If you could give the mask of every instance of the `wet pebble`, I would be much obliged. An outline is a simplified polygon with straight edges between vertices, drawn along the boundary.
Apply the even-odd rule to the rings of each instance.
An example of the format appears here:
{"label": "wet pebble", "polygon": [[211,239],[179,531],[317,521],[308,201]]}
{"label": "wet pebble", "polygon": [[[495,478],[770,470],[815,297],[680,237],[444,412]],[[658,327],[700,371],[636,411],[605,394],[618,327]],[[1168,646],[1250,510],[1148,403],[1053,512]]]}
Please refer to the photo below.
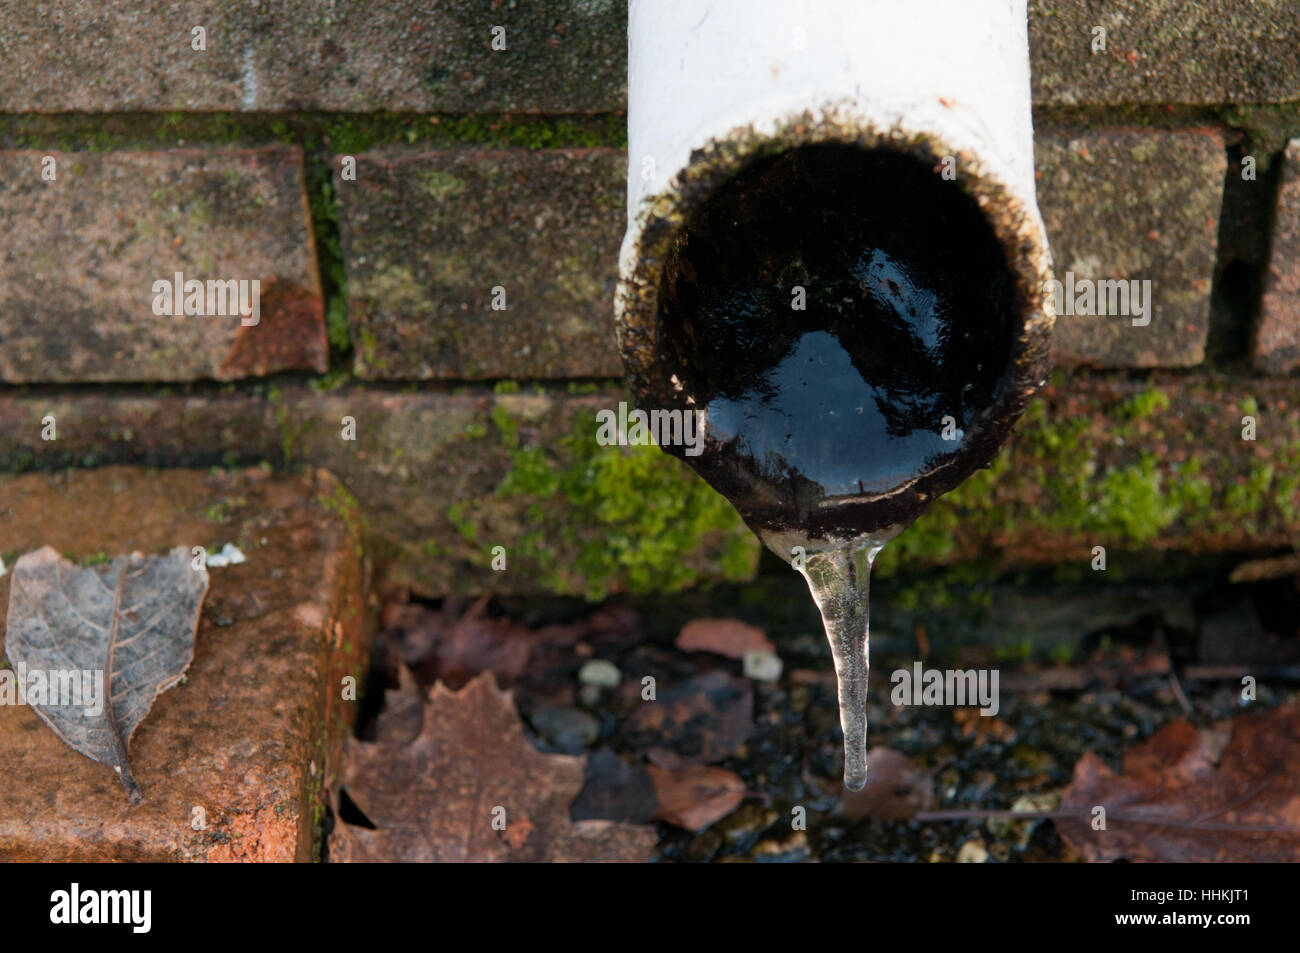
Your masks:
{"label": "wet pebble", "polygon": [[775,682],[780,679],[783,667],[781,659],[775,653],[759,651],[747,651],[743,657],[743,674],[750,679],[765,682]]}
{"label": "wet pebble", "polygon": [[578,754],[597,740],[600,732],[600,722],[590,714],[579,709],[568,707],[542,709],[533,715],[531,721],[538,734],[559,751],[569,754]]}
{"label": "wet pebble", "polygon": [[698,860],[706,860],[710,858],[721,848],[723,840],[722,835],[714,828],[710,828],[695,836],[691,841],[687,849],[690,858]]}
{"label": "wet pebble", "polygon": [[580,682],[584,685],[595,686],[599,688],[613,688],[618,686],[621,680],[621,674],[617,666],[608,661],[599,659],[591,659],[583,663],[578,676]]}
{"label": "wet pebble", "polygon": [[808,838],[804,831],[796,831],[784,840],[763,840],[755,846],[749,855],[756,861],[782,863],[789,862],[797,862],[805,859],[808,852]]}
{"label": "wet pebble", "polygon": [[781,817],[777,811],[747,802],[738,808],[714,827],[720,831],[727,842],[743,851],[751,843],[764,831],[775,823]]}

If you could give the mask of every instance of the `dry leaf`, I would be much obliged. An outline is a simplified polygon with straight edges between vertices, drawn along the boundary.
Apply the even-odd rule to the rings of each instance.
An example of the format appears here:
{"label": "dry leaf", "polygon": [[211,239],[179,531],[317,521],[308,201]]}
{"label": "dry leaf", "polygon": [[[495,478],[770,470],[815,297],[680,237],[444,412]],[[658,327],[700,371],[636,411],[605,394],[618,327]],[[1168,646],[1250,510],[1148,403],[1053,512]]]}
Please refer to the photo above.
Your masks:
{"label": "dry leaf", "polygon": [[488,616],[489,597],[482,597],[466,606],[461,600],[448,599],[436,610],[420,604],[390,603],[381,616],[385,639],[393,646],[400,661],[411,667],[420,683],[431,686],[441,680],[456,690],[484,671],[494,673],[499,683],[510,687],[523,673],[540,649],[570,645],[584,638],[605,636],[634,629],[637,617],[629,610],[610,607],[600,609],[578,623],[546,626],[534,630],[510,616]]}
{"label": "dry leaf", "polygon": [[[1073,780],[1062,801],[1061,812],[1077,815],[1056,820],[1057,830],[1075,852],[1093,861],[1133,860],[1138,861],[1300,861],[1300,734],[1300,704],[1290,704],[1259,716],[1242,714],[1202,732],[1183,719],[1167,725],[1145,743],[1125,753],[1123,775],[1117,775],[1091,752],[1076,764]],[[1093,807],[1105,807],[1106,830],[1092,830]]]}
{"label": "dry leaf", "polygon": [[648,767],[659,803],[659,817],[666,822],[692,832],[699,831],[731,813],[745,797],[745,782],[731,771],[711,766],[696,766],[675,770],[666,770],[652,765]]}
{"label": "dry leaf", "polygon": [[724,618],[705,618],[691,621],[683,627],[675,643],[677,648],[686,651],[706,651],[735,659],[743,659],[747,652],[775,654],[775,647],[762,630],[739,620]]}
{"label": "dry leaf", "polygon": [[15,564],[6,627],[6,652],[17,673],[74,671],[93,686],[98,672],[98,701],[82,696],[80,704],[32,704],[38,714],[71,748],[116,770],[132,804],[145,800],[130,770],[127,751],[132,734],[147,715],[157,695],[176,684],[191,663],[200,609],[209,581],[204,567],[193,568],[187,548],[177,547],[164,557],[119,556],[106,566],[77,567],[48,546],[20,558]]}
{"label": "dry leaf", "polygon": [[911,818],[917,813],[928,810],[934,802],[933,779],[930,773],[921,769],[908,757],[892,749],[882,746],[875,746],[867,754],[868,771],[865,788],[855,792],[843,791],[840,813],[850,818],[856,819],[868,816],[884,820],[898,820]]}
{"label": "dry leaf", "polygon": [[649,822],[657,816],[659,807],[652,778],[641,765],[628,765],[609,748],[605,747],[592,753],[587,759],[585,785],[571,807],[571,816],[576,820],[591,819],[610,820],[636,824]]}
{"label": "dry leaf", "polygon": [[624,738],[630,746],[645,753],[652,762],[664,768],[675,769],[719,761],[729,756],[746,742],[753,727],[753,689],[748,680],[733,678],[720,670],[674,684],[666,690],[660,689],[657,700],[641,702],[624,724]]}
{"label": "dry leaf", "polygon": [[411,736],[409,716],[396,721],[380,716],[376,742],[351,741],[341,784],[354,804],[376,825],[376,830],[340,823],[331,842],[331,858],[345,861],[452,862],[473,861],[647,861],[656,841],[655,828],[600,821],[571,822],[569,810],[584,782],[584,758],[540,753],[527,741],[509,693],[498,689],[492,676],[485,672],[456,693],[440,683],[431,690],[418,734]]}

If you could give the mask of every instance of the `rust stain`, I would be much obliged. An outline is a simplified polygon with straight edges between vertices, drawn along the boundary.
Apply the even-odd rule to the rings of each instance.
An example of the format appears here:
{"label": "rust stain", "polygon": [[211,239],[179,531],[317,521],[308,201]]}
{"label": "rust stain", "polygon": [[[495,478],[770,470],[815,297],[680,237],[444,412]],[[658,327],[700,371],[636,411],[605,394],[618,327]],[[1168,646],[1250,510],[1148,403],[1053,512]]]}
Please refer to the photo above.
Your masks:
{"label": "rust stain", "polygon": [[322,297],[297,284],[278,277],[263,278],[260,287],[260,317],[257,325],[240,325],[235,338],[216,375],[221,380],[263,375],[275,370],[294,369],[322,373],[328,370],[328,353],[324,322],[324,306]]}

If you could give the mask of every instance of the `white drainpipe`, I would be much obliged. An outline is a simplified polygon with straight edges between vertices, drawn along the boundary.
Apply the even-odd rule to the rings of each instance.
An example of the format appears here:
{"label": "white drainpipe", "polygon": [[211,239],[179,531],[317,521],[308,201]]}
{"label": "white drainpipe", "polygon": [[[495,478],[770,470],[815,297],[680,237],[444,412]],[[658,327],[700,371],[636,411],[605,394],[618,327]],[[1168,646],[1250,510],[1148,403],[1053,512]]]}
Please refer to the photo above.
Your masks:
{"label": "white drainpipe", "polygon": [[629,0],[629,227],[622,245],[616,311],[619,338],[630,380],[643,401],[664,393],[667,382],[656,379],[658,285],[665,254],[685,214],[757,153],[819,142],[839,142],[896,149],[939,161],[951,156],[957,182],[975,196],[1003,246],[1023,301],[1021,348],[1013,360],[1031,387],[1045,371],[1052,312],[1042,288],[1051,275],[1047,244],[1035,197],[1026,0]]}
{"label": "white drainpipe", "polygon": [[[693,400],[674,373],[674,345],[695,346],[692,340],[667,342],[666,334],[691,334],[680,320],[659,321],[659,285],[685,223],[723,185],[754,160],[808,145],[831,143],[907,154],[960,187],[938,190],[967,212],[973,195],[1005,257],[1007,272],[968,294],[1011,288],[1015,294],[952,306],[954,314],[977,315],[998,299],[1010,306],[1011,350],[992,404],[966,432],[963,458],[901,487],[890,497],[923,505],[992,458],[1045,374],[1053,315],[1044,284],[1051,278],[1047,244],[1035,196],[1026,0],[631,0],[629,14],[629,227],[622,247],[616,315],[620,347],[637,401],[651,408],[667,408]],[[837,656],[842,722],[846,740],[846,784],[856,789],[865,781],[866,583],[871,557],[863,558],[857,584],[851,571],[839,588],[811,585]],[[947,213],[942,204],[913,224],[921,241]],[[759,533],[775,552],[790,560],[790,539]],[[843,591],[854,604],[827,611],[825,594]],[[886,539],[919,510],[913,505],[881,539]],[[850,549],[830,547],[826,552],[848,564]],[[730,236],[709,235],[716,244]]]}

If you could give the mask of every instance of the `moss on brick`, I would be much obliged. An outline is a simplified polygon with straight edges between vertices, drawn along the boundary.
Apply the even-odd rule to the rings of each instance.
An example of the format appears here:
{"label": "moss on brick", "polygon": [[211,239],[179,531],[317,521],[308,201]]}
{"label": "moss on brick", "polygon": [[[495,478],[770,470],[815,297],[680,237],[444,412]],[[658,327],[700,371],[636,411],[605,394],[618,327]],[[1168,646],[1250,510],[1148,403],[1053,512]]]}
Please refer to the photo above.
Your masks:
{"label": "moss on brick", "polygon": [[[510,452],[510,467],[494,493],[499,498],[525,501],[527,529],[512,543],[512,557],[537,576],[542,587],[560,592],[579,592],[594,601],[617,589],[636,593],[676,591],[696,583],[700,574],[698,556],[703,547],[715,553],[725,579],[746,579],[752,574],[759,545],[727,501],[656,446],[604,447],[597,443],[593,420],[587,413],[576,414],[555,448],[526,443],[521,436],[523,421],[499,401],[491,413],[497,436]],[[465,541],[474,545],[482,534],[473,505],[452,504],[446,514]]]}
{"label": "moss on brick", "polygon": [[1280,155],[1289,140],[1300,135],[1300,103],[1239,105],[1224,106],[1219,112],[1220,119],[1228,126],[1238,130],[1243,134],[1245,152],[1256,157],[1258,170],[1263,171],[1268,169],[1274,157]]}
{"label": "moss on brick", "polygon": [[[1123,550],[1142,550],[1176,527],[1183,539],[1199,530],[1229,535],[1258,532],[1275,513],[1290,525],[1300,512],[1300,439],[1262,447],[1269,457],[1254,460],[1240,472],[1204,473],[1198,457],[1173,452],[1162,426],[1172,411],[1169,393],[1151,386],[1117,402],[1106,416],[1105,428],[1095,428],[1091,418],[1053,418],[1046,402],[1036,398],[1025,412],[1013,442],[1017,464],[1014,468],[1007,448],[994,463],[939,500],[920,519],[882,551],[876,562],[877,572],[884,577],[903,568],[941,564],[960,548],[959,539],[984,538],[994,549],[998,539],[1023,534],[1026,528]],[[1232,405],[1223,399],[1224,424],[1233,425],[1245,408],[1260,414],[1257,399],[1246,394]],[[1237,438],[1229,426],[1222,435],[1191,432],[1178,420],[1179,431],[1198,440]],[[1099,437],[1118,447],[1132,448],[1128,461],[1116,462],[1114,449],[1098,442]],[[1196,397],[1215,394],[1214,386],[1206,386]]]}

